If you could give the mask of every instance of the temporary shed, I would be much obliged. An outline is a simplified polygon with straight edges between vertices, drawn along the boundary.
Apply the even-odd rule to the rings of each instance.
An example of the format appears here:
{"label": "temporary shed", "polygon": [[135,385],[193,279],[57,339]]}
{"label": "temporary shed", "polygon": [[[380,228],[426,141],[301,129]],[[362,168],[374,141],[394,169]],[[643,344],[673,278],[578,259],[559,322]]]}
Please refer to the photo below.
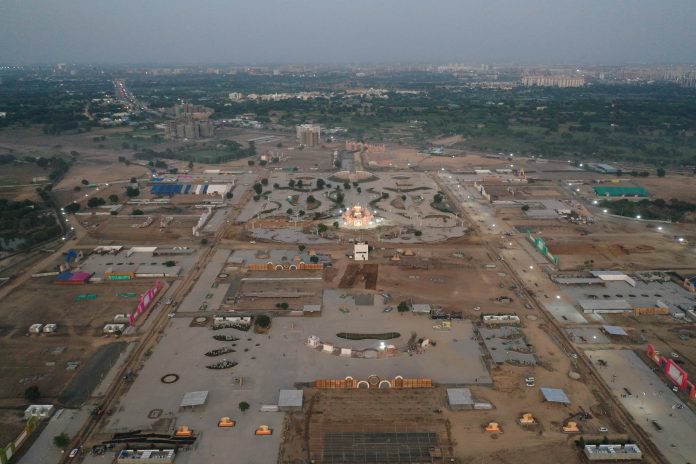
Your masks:
{"label": "temporary shed", "polygon": [[617,336],[628,336],[628,334],[623,328],[618,326],[604,325],[602,328],[607,334]]}
{"label": "temporary shed", "polygon": [[447,391],[448,404],[451,410],[458,410],[473,409],[474,405],[470,389],[466,388],[448,388]]}
{"label": "temporary shed", "polygon": [[39,419],[46,419],[50,417],[54,413],[55,409],[53,405],[31,405],[24,411],[24,416],[26,420],[30,419],[32,417],[36,417]]}
{"label": "temporary shed", "polygon": [[430,313],[432,308],[431,305],[427,304],[412,304],[412,312],[417,313],[424,313],[428,314]]}
{"label": "temporary shed", "polygon": [[208,391],[195,391],[185,393],[180,405],[181,408],[191,407],[192,408],[203,405],[206,403],[208,395]]}
{"label": "temporary shed", "polygon": [[303,390],[291,389],[293,390],[287,389],[289,390],[280,390],[279,394],[278,407],[279,411],[298,411],[302,409],[303,401]]}
{"label": "temporary shed", "polygon": [[541,392],[544,397],[545,401],[557,403],[570,404],[570,400],[567,396],[563,389],[552,388],[542,387]]}
{"label": "temporary shed", "polygon": [[599,313],[622,312],[629,312],[633,310],[632,305],[627,301],[623,299],[579,299],[578,303],[585,313]]}

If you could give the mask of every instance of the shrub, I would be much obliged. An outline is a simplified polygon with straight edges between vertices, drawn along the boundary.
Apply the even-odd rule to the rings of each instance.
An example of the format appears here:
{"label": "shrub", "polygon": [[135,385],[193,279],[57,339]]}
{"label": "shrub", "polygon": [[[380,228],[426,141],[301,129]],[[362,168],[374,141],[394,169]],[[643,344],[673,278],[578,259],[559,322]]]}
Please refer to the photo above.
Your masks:
{"label": "shrub", "polygon": [[265,328],[266,328],[270,327],[271,323],[271,319],[269,316],[265,315],[259,315],[256,319],[255,323],[260,327]]}
{"label": "shrub", "polygon": [[41,393],[38,386],[34,385],[29,387],[25,389],[24,394],[24,398],[28,401],[33,403],[34,402],[41,397]]}
{"label": "shrub", "polygon": [[67,447],[70,443],[70,437],[65,433],[61,433],[60,435],[54,436],[53,441],[54,445],[59,448],[63,449]]}

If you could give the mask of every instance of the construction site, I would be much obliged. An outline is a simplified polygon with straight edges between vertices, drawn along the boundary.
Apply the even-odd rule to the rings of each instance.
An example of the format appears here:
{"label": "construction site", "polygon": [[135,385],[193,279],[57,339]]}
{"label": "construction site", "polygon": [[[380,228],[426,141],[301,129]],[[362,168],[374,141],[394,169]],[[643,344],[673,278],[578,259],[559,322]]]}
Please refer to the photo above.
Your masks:
{"label": "construction site", "polygon": [[[64,204],[87,201],[71,184],[90,173],[89,196],[136,188],[128,177],[136,176],[140,195],[111,205],[62,214],[73,234],[54,250],[38,251],[24,264],[14,255],[4,274],[0,327],[1,381],[0,444],[19,462],[119,462],[210,463],[229,458],[232,449],[238,462],[394,464],[505,462],[582,463],[609,455],[652,464],[696,462],[692,433],[696,428],[696,370],[693,224],[652,222],[605,213],[593,187],[611,182],[611,175],[583,170],[564,162],[495,158],[453,150],[454,156],[431,156],[407,147],[377,144],[371,149],[347,152],[339,141],[302,149],[277,148],[280,141],[292,146],[292,134],[228,127],[220,132],[244,143],[254,139],[261,157],[271,153],[279,162],[261,165],[238,160],[213,166],[202,164],[183,174],[154,173],[142,166],[118,166],[118,178],[97,177],[105,157],[94,154],[56,189]],[[54,436],[67,432],[73,457],[52,445]],[[41,396],[27,405],[26,389],[36,385]],[[31,406],[53,405],[54,413],[32,413]],[[659,181],[651,179],[646,191],[662,192]],[[16,442],[26,431],[32,440]],[[625,187],[641,187],[639,178]]]}

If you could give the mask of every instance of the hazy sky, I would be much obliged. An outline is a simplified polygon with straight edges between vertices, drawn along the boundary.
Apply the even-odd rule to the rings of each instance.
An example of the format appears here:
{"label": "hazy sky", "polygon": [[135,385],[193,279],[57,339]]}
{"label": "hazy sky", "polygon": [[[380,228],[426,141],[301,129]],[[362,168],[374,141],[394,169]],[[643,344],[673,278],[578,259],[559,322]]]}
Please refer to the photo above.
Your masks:
{"label": "hazy sky", "polygon": [[696,62],[696,0],[245,0],[0,0],[0,62],[21,64],[62,62],[99,63],[264,63],[449,62],[486,63],[653,63]]}

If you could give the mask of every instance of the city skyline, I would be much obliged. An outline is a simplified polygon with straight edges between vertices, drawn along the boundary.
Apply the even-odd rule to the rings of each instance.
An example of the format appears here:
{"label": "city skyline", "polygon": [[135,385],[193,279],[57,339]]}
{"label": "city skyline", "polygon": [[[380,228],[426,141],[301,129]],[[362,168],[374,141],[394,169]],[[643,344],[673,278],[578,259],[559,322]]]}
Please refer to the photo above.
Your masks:
{"label": "city skyline", "polygon": [[194,8],[182,0],[137,2],[128,0],[119,4],[119,9],[107,8],[105,2],[80,0],[58,4],[41,0],[0,2],[0,11],[0,63],[21,65],[59,62],[113,64],[137,63],[174,64],[240,63],[249,64],[291,63],[429,63],[620,64],[692,63],[696,61],[696,31],[691,26],[696,18],[696,5],[686,0],[672,0],[658,4],[646,1],[589,2],[536,0],[522,4],[508,0],[491,3],[478,0],[464,2],[442,1],[435,7],[424,2],[387,0],[376,3],[358,0],[348,5],[333,5],[315,0],[288,2],[274,0],[228,4],[214,0],[198,1]]}

